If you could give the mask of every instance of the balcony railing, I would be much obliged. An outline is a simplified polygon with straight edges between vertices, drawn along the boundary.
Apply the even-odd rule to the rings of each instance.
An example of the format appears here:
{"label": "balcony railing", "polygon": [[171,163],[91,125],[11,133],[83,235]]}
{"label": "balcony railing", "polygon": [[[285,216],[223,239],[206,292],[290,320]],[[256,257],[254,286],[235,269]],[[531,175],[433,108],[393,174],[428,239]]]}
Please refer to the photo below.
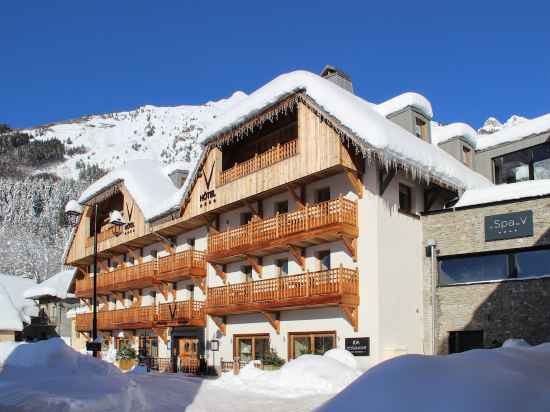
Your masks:
{"label": "balcony railing", "polygon": [[267,309],[277,309],[328,304],[336,304],[357,305],[359,301],[359,290],[357,269],[340,268],[289,276],[284,276],[256,281],[209,288],[207,298],[207,313],[217,315],[245,312]]}
{"label": "balcony railing", "polygon": [[274,241],[281,240],[302,233],[307,234],[314,230],[333,225],[346,225],[353,231],[357,231],[357,203],[341,196],[337,199],[327,201],[312,205],[307,205],[303,208],[289,213],[279,214],[272,218],[255,220],[245,225],[209,236],[208,241],[208,260],[213,260],[220,257],[235,255],[251,249],[257,249],[263,247],[262,245],[272,245]]}
{"label": "balcony railing", "polygon": [[260,154],[257,154],[252,158],[241,163],[237,163],[232,167],[220,173],[220,186],[228,183],[267,167],[297,154],[298,150],[297,138],[295,139],[283,144],[279,144]]}
{"label": "balcony railing", "polygon": [[[161,304],[157,306],[144,306],[112,310],[103,310],[97,312],[97,316],[98,330],[128,329],[143,328],[151,328],[155,326],[190,324],[197,326],[204,326],[205,322],[205,303],[200,301],[188,300],[176,302]],[[76,314],[76,330],[82,332],[92,330],[92,313]]]}
{"label": "balcony railing", "polygon": [[[102,272],[98,274],[97,281],[97,289],[99,294],[107,294],[112,291],[121,291],[152,286],[156,281],[167,280],[173,281],[178,280],[187,276],[205,276],[206,272],[206,266],[205,253],[200,251],[191,250],[187,250],[168,256],[159,258],[152,261],[118,269],[110,272]],[[82,297],[91,296],[93,289],[93,277],[87,276],[82,279],[77,279],[76,286],[76,295]]]}

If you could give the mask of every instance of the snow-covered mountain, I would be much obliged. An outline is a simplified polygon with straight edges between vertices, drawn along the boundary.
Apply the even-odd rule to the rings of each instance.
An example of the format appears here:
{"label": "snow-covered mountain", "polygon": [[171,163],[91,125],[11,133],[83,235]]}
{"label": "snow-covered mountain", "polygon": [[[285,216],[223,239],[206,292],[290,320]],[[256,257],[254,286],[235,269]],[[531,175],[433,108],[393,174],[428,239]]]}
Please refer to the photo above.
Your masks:
{"label": "snow-covered mountain", "polygon": [[528,120],[527,118],[517,115],[512,115],[504,124],[494,117],[489,117],[484,123],[478,130],[479,135],[487,134],[491,134],[506,128],[510,127]]}
{"label": "snow-covered mountain", "polygon": [[231,97],[197,106],[186,105],[170,107],[143,106],[131,111],[85,116],[81,118],[27,129],[22,131],[30,134],[41,140],[56,138],[64,142],[67,152],[66,161],[52,166],[46,170],[37,170],[36,173],[47,171],[62,177],[78,177],[78,170],[83,163],[99,165],[102,169],[112,169],[123,164],[128,160],[147,158],[157,159],[167,163],[178,161],[189,161],[197,156],[199,147],[196,141],[207,123],[218,115],[243,99],[247,95],[242,92],[235,92]]}

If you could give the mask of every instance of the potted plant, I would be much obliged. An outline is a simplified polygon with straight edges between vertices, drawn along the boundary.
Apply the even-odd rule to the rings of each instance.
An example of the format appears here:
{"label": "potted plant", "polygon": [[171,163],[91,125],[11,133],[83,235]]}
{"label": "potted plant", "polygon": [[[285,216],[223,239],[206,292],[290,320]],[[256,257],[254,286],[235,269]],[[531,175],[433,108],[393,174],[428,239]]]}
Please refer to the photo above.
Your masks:
{"label": "potted plant", "polygon": [[130,369],[134,366],[136,362],[137,356],[136,350],[130,346],[125,345],[120,347],[117,353],[117,358],[120,369],[125,371]]}
{"label": "potted plant", "polygon": [[285,363],[284,359],[281,358],[274,349],[269,349],[264,355],[262,362],[265,370],[275,370],[280,368]]}

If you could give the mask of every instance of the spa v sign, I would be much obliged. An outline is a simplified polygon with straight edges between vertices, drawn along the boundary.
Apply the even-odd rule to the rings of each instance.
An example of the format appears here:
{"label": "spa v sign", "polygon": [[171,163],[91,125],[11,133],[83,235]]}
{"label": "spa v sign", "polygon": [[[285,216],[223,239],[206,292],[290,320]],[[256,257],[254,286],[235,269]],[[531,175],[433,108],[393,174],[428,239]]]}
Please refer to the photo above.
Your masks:
{"label": "spa v sign", "polygon": [[210,172],[208,176],[203,166],[201,170],[201,173],[205,183],[206,190],[201,194],[199,198],[200,202],[200,206],[203,207],[207,205],[212,203],[215,199],[216,195],[215,190],[210,188],[212,183],[212,179],[214,174],[215,161],[213,161],[210,168]]}

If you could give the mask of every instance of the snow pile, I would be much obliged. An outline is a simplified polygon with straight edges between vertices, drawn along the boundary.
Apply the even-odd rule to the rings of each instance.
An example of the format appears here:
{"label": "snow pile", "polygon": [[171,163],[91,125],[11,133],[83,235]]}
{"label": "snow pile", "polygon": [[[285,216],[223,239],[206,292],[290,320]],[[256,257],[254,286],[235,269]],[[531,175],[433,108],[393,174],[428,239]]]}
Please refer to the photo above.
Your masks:
{"label": "snow pile", "polygon": [[484,187],[491,184],[487,179],[467,167],[437,147],[418,138],[386,118],[370,103],[329,81],[309,72],[295,71],[276,78],[212,121],[202,135],[202,143],[207,144],[220,134],[227,131],[248,120],[273,104],[296,92],[303,91],[325,111],[336,119],[351,132],[351,137],[360,149],[366,153],[376,152],[387,164],[398,162],[406,167],[413,175],[426,178],[436,178],[453,187],[462,188]]}
{"label": "snow pile", "polygon": [[252,362],[242,368],[239,374],[235,375],[231,372],[226,373],[213,384],[226,388],[282,397],[293,398],[317,394],[334,394],[340,391],[357,378],[361,373],[357,368],[349,366],[351,362],[349,356],[353,357],[349,352],[345,355],[344,350],[338,349],[325,356],[315,355],[303,355],[282,366],[279,370],[271,371],[265,371],[255,367]]}
{"label": "snow pile", "polygon": [[[172,168],[163,166],[161,162],[149,159],[141,159],[128,162],[125,166],[111,172],[101,178],[91,185],[83,192],[78,201],[80,204],[84,204],[103,191],[117,183],[123,182],[140,209],[143,213],[146,220],[149,221],[162,214],[178,207],[181,201],[182,196],[186,189],[187,183],[181,188],[176,188],[169,176],[169,172],[173,170]],[[177,167],[182,167],[180,162]]]}
{"label": "snow pile", "polygon": [[83,213],[83,207],[75,200],[69,200],[65,206],[65,213],[70,213],[77,214],[79,215]]}
{"label": "snow pile", "polygon": [[37,299],[48,296],[60,299],[76,298],[74,294],[69,292],[76,270],[77,269],[70,269],[58,273],[41,283],[29,289],[24,292],[24,297],[28,299]]}
{"label": "snow pile", "polygon": [[433,116],[432,105],[425,97],[417,93],[411,92],[407,92],[392,98],[373,107],[379,112],[379,113],[386,117],[403,109],[409,106],[415,108],[431,119]]}
{"label": "snow pile", "polygon": [[490,411],[511,412],[523,411],[538,412],[548,411],[550,403],[550,343],[533,347],[512,347],[484,350],[475,350],[447,356],[406,355],[381,363],[368,371],[337,396],[318,409],[319,412],[360,411],[367,409],[378,412],[396,412],[407,411],[438,412]]}
{"label": "snow pile", "polygon": [[0,330],[13,331],[22,331],[23,327],[23,322],[30,323],[30,316],[38,316],[38,306],[32,301],[25,299],[24,292],[36,283],[32,280],[16,276],[0,274]]}
{"label": "snow pile", "polygon": [[0,343],[0,359],[3,363],[3,369],[0,375],[0,410],[35,411],[74,411],[85,412],[114,410],[128,412],[139,412],[152,410],[141,390],[131,379],[119,371],[115,366],[89,356],[80,354],[69,347],[60,338],[34,343]]}
{"label": "snow pile", "polygon": [[358,369],[358,365],[356,360],[352,353],[346,350],[335,348],[324,353],[324,357],[332,359],[344,364],[350,368],[354,369]]}
{"label": "snow pile", "polygon": [[535,180],[492,186],[487,188],[466,190],[454,207],[458,208],[496,202],[521,199],[526,198],[537,197],[550,195],[550,179],[542,179],[540,180]]}
{"label": "snow pile", "polygon": [[462,137],[475,148],[477,143],[477,134],[475,130],[466,123],[454,123],[446,125],[440,125],[435,122],[432,122],[431,137],[432,143],[437,145],[441,143],[445,142],[455,137]]}

